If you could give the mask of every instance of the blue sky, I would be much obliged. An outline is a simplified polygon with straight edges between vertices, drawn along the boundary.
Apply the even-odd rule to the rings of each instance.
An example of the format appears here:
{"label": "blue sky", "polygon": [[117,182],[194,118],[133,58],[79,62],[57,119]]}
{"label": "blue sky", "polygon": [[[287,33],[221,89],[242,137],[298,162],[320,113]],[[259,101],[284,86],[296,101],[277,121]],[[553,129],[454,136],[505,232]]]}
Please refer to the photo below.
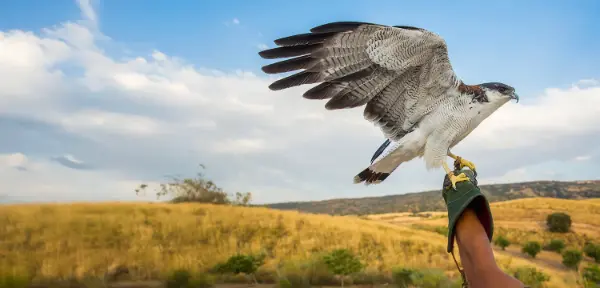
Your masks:
{"label": "blue sky", "polygon": [[[189,0],[173,1],[143,0],[95,2],[102,32],[119,42],[126,43],[129,48],[143,52],[154,49],[183,58],[199,67],[227,70],[240,69],[259,73],[259,68],[267,62],[256,56],[258,44],[270,44],[279,37],[304,32],[310,28],[327,22],[352,20],[396,25],[409,25],[427,28],[443,36],[448,43],[451,59],[462,77],[469,82],[476,83],[499,79],[529,93],[539,93],[541,89],[551,86],[569,85],[575,79],[600,76],[596,63],[600,62],[598,30],[600,26],[596,11],[600,11],[600,2],[591,0],[578,1],[576,6],[567,1],[504,1],[482,4],[477,1],[461,1],[457,3],[445,1],[377,1],[377,5],[370,1],[306,1],[301,5],[288,1],[195,1]],[[58,0],[49,5],[47,1],[36,0],[4,1],[0,10],[0,29],[24,29],[34,31],[79,17],[80,11],[72,1]],[[228,25],[234,18],[241,22],[237,25]]]}
{"label": "blue sky", "polygon": [[[332,21],[359,21],[423,27],[441,35],[446,40],[454,69],[467,84],[500,81],[515,87],[521,96],[521,103],[500,110],[483,131],[474,134],[461,149],[490,171],[488,181],[600,178],[593,160],[600,140],[593,137],[597,111],[589,109],[596,103],[600,76],[600,20],[595,12],[600,10],[600,2],[596,1],[517,1],[478,2],[474,1],[308,1],[301,3],[286,1],[107,1],[80,1],[11,0],[0,3],[0,31],[5,34],[0,51],[11,57],[0,58],[6,74],[0,74],[6,81],[0,99],[5,99],[5,109],[0,109],[0,131],[12,138],[0,144],[0,152],[16,176],[10,184],[0,184],[0,194],[23,200],[129,199],[132,183],[161,181],[161,175],[174,173],[193,174],[197,162],[208,162],[212,175],[229,190],[253,190],[259,202],[320,199],[401,193],[437,187],[439,171],[425,171],[419,163],[410,163],[406,171],[376,188],[357,187],[348,180],[360,171],[383,139],[376,128],[362,122],[360,112],[324,113],[321,103],[303,101],[298,91],[272,95],[266,88],[270,81],[259,68],[270,62],[257,56],[260,48],[278,38],[306,32],[311,28]],[[67,181],[77,176],[104,183],[87,196],[78,193],[81,183]],[[42,175],[54,165],[61,165],[60,185]],[[282,118],[317,119],[332,119],[326,126],[305,120],[281,124]],[[35,179],[23,173],[39,173],[38,186],[27,187],[16,178]],[[137,141],[146,141],[144,149],[124,149]],[[110,123],[136,123],[130,127],[110,127]],[[315,138],[294,138],[303,131]],[[201,98],[224,109],[199,103]],[[327,149],[342,146],[337,156]],[[555,129],[549,122],[567,123]],[[18,33],[33,33],[34,39]],[[144,64],[129,61],[143,58]],[[199,130],[185,130],[183,124]],[[108,197],[102,189],[114,191]],[[27,197],[18,191],[27,190]]]}

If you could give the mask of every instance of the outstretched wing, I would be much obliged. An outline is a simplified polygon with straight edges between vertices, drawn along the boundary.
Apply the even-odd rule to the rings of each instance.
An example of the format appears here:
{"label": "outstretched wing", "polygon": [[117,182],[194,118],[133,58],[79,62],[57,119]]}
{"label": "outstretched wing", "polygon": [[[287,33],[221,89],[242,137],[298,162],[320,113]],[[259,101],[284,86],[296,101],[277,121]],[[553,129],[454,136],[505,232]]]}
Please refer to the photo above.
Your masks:
{"label": "outstretched wing", "polygon": [[402,137],[448,93],[449,89],[456,88],[460,84],[449,62],[445,41],[437,35],[424,29],[407,26],[387,26],[370,23],[356,22],[335,22],[313,28],[310,33],[296,35],[275,40],[279,47],[259,52],[259,56],[268,59],[295,57],[262,67],[263,71],[270,74],[283,73],[298,70],[302,71],[276,81],[268,87],[274,91],[305,84],[321,83],[304,93],[303,97],[310,99],[329,99],[325,106],[328,110],[352,108],[366,105],[364,112],[365,118],[379,126],[386,137],[394,140]]}

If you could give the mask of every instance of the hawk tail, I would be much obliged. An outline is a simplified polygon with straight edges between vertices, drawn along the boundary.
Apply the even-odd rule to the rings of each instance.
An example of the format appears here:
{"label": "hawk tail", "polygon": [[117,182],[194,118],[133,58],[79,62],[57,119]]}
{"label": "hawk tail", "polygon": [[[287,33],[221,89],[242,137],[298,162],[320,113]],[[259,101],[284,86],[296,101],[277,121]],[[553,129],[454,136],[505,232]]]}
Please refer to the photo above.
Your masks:
{"label": "hawk tail", "polygon": [[393,152],[402,146],[397,143],[394,145],[390,146],[391,142],[388,138],[375,152],[371,160],[371,165],[363,170],[354,177],[354,184],[365,182],[365,185],[378,184],[384,181],[404,160],[400,157],[394,157]]}

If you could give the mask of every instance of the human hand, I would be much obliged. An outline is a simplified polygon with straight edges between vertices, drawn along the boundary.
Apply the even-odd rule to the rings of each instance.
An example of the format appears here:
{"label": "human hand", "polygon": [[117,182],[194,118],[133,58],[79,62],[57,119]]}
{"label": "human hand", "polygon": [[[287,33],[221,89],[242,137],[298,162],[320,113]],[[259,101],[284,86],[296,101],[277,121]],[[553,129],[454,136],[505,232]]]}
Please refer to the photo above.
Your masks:
{"label": "human hand", "polygon": [[467,208],[473,209],[479,220],[486,231],[490,242],[493,235],[493,220],[488,200],[480,190],[477,179],[477,175],[470,169],[457,169],[453,172],[457,175],[463,172],[470,180],[456,183],[456,188],[454,188],[447,174],[443,182],[442,195],[448,211],[448,240],[447,253],[451,252],[454,245],[455,229],[457,222]]}

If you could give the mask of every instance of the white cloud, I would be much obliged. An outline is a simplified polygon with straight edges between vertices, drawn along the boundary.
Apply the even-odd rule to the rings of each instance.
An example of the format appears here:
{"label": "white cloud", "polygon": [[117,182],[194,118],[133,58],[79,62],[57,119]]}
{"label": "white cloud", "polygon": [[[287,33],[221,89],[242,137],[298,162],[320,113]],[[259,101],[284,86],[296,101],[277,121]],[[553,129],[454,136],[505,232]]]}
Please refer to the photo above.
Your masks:
{"label": "white cloud", "polygon": [[[56,163],[41,159],[30,160],[21,153],[0,155],[0,180],[1,184],[0,201],[35,202],[74,201],[94,201],[141,200],[150,201],[155,199],[151,195],[144,197],[136,196],[135,189],[142,181],[123,178],[108,172],[103,172],[79,170],[74,170]],[[22,168],[22,159],[27,162],[26,171],[15,169],[15,164]],[[20,163],[7,163],[5,159],[11,159]]]}
{"label": "white cloud", "polygon": [[590,159],[591,157],[590,155],[587,155],[583,156],[578,156],[573,159],[576,161],[586,161]]}
{"label": "white cloud", "polygon": [[77,3],[79,7],[84,18],[85,19],[89,20],[95,23],[97,22],[97,16],[92,4],[91,0],[77,0]]}
{"label": "white cloud", "polygon": [[[439,188],[443,177],[442,171],[426,171],[420,159],[403,165],[383,184],[369,187],[351,184],[353,176],[367,166],[371,155],[383,141],[383,136],[375,126],[362,119],[362,110],[325,111],[323,101],[312,101],[301,98],[305,87],[272,93],[267,87],[275,78],[258,76],[248,71],[229,72],[197,68],[181,59],[157,50],[125,58],[105,53],[98,41],[109,39],[94,28],[81,23],[67,22],[37,34],[27,31],[0,31],[0,120],[0,128],[8,141],[0,142],[0,149],[16,153],[4,155],[4,169],[0,181],[0,194],[30,199],[126,199],[140,181],[161,181],[166,174],[193,175],[199,163],[207,164],[209,176],[229,191],[253,191],[258,202],[317,199],[389,194]],[[539,173],[529,167],[549,162],[560,163],[594,154],[599,144],[600,84],[588,80],[566,89],[551,88],[529,101],[508,104],[487,120],[453,151],[474,162],[485,181],[513,181],[548,177],[547,169]],[[99,20],[90,3],[83,1],[80,6],[86,19]],[[574,164],[590,165],[595,161],[579,161]],[[94,169],[77,169],[87,163]],[[26,172],[14,168],[25,167]]]}
{"label": "white cloud", "polygon": [[257,48],[260,50],[265,50],[269,48],[269,46],[263,43],[261,43],[257,45]]}
{"label": "white cloud", "polygon": [[235,18],[232,20],[232,23],[237,25],[241,23],[240,22],[239,19]]}

